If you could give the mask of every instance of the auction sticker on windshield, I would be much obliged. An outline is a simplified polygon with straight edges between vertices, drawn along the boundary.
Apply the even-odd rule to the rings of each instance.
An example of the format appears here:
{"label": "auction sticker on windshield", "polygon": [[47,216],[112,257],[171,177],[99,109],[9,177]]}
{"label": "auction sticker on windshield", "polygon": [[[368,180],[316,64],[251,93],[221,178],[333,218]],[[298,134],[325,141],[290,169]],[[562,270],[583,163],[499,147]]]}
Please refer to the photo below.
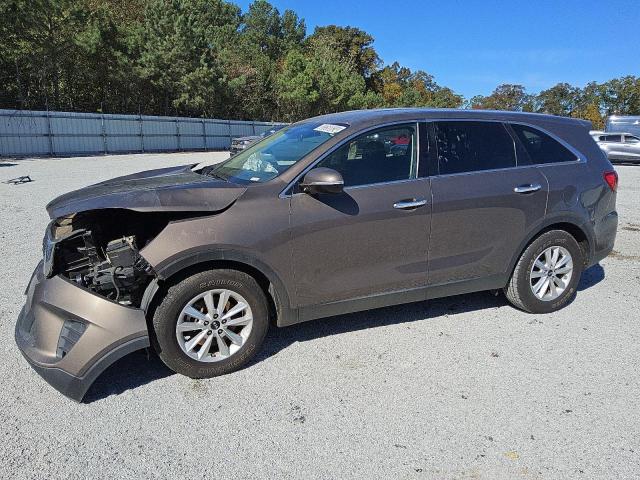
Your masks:
{"label": "auction sticker on windshield", "polygon": [[348,128],[347,127],[343,125],[331,124],[323,124],[313,129],[316,131],[325,133],[332,134],[332,135],[340,132],[346,128]]}

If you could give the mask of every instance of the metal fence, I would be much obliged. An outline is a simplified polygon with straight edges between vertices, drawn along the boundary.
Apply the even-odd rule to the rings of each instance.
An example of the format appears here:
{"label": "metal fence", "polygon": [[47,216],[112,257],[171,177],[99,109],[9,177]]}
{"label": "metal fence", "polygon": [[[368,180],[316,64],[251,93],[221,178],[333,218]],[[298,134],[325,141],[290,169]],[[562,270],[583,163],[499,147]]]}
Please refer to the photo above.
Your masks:
{"label": "metal fence", "polygon": [[0,109],[0,156],[54,156],[144,152],[204,150],[224,150],[229,148],[232,138],[242,136],[257,135],[271,128],[275,123],[264,122],[153,116],[11,110]]}

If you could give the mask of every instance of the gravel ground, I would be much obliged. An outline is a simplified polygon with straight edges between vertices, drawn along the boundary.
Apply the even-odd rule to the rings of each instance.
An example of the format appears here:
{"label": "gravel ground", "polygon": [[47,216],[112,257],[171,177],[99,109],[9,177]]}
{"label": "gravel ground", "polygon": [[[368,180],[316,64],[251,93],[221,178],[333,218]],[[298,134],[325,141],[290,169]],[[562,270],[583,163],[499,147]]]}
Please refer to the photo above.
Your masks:
{"label": "gravel ground", "polygon": [[636,478],[640,469],[640,325],[640,167],[618,167],[621,185],[618,200],[620,225],[615,253],[583,275],[577,300],[560,312],[544,316],[524,314],[508,306],[503,298],[481,293],[348,315],[270,331],[263,352],[248,368],[228,376],[207,380],[194,380],[170,373],[157,359],[138,352],[118,362],[96,381],[84,404],[76,404],[57,393],[30,369],[13,343],[14,324],[24,299],[22,293],[41,252],[41,239],[47,220],[44,205],[57,194],[114,176],[150,168],[219,158],[220,153],[122,156],[0,162],[0,181],[29,173],[35,182],[16,186],[0,184],[0,228],[2,251],[0,258],[0,418],[0,476],[12,478],[140,478],[205,476],[211,478],[526,478]]}

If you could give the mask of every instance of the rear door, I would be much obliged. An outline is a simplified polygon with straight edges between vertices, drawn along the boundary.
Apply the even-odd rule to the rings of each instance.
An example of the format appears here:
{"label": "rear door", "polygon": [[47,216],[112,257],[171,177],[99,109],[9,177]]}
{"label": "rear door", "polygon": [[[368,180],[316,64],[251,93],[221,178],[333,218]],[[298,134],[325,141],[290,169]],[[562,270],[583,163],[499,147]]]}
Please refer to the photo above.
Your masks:
{"label": "rear door", "polygon": [[516,159],[516,142],[503,123],[486,121],[444,121],[430,123],[432,146],[432,191],[433,199],[431,237],[429,256],[429,285],[433,296],[439,296],[439,289],[445,294],[498,287],[503,283],[513,257],[527,233],[545,214],[548,189],[546,178],[536,166],[518,165]]}

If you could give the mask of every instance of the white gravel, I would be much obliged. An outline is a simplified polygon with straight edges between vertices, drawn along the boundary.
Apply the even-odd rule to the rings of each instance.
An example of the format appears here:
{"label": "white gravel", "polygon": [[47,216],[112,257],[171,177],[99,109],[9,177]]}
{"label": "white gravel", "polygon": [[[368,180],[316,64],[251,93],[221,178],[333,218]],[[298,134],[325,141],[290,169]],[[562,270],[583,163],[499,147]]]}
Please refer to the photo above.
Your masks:
{"label": "white gravel", "polygon": [[0,160],[0,180],[30,174],[35,182],[16,186],[0,184],[0,359],[0,476],[6,478],[296,478],[481,478],[485,479],[540,478],[637,478],[640,467],[640,167],[618,167],[621,183],[618,201],[621,220],[615,254],[584,274],[577,300],[560,312],[544,316],[524,314],[508,306],[503,299],[482,293],[337,317],[282,329],[272,329],[258,360],[242,371],[224,377],[198,381],[170,373],[157,359],[140,353],[124,358],[98,379],[84,404],[76,404],[59,394],[32,371],[13,343],[14,324],[24,299],[22,293],[41,252],[41,238],[48,218],[43,206],[56,195],[107,178],[149,168],[220,158],[218,154],[142,155],[20,161]]}

